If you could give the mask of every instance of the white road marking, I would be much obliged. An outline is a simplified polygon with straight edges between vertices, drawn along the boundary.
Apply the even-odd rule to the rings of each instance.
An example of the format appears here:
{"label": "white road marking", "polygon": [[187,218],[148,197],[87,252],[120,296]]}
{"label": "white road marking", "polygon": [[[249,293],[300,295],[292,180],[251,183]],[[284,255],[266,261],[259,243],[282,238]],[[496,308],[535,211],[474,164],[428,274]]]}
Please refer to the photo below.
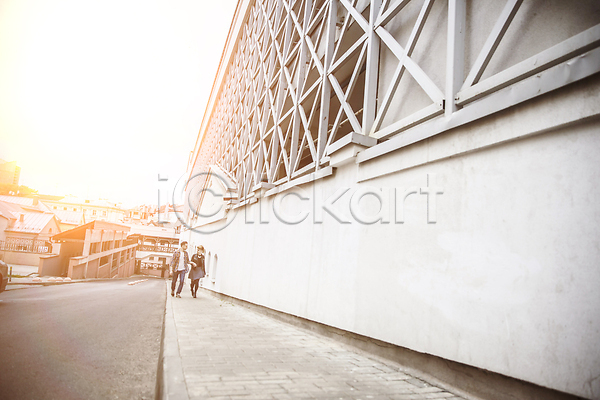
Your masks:
{"label": "white road marking", "polygon": [[135,285],[149,280],[147,279],[142,279],[144,280],[132,281],[134,282],[129,282],[128,285]]}

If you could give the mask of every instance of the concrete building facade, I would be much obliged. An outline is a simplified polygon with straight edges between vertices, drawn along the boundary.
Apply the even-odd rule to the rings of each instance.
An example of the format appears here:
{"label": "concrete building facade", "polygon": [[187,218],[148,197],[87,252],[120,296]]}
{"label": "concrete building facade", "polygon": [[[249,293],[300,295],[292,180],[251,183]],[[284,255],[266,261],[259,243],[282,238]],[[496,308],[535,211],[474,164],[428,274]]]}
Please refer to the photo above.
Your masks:
{"label": "concrete building facade", "polygon": [[51,276],[68,277],[72,279],[76,279],[129,277],[135,273],[135,253],[137,246],[137,242],[128,240],[127,237],[130,227],[102,221],[93,221],[89,223],[58,234],[52,237],[52,241],[56,244],[53,248],[54,254],[41,257],[38,269],[39,276]]}
{"label": "concrete building facade", "polygon": [[[432,364],[449,366],[443,378],[487,398],[550,398],[525,391],[600,398],[600,247],[600,188],[595,184],[600,176],[600,3],[590,0],[564,1],[369,0],[243,0],[238,5],[189,168],[190,178],[182,193],[187,208],[181,217],[189,228],[180,237],[207,250],[208,289],[425,356]],[[483,375],[503,384],[476,387]]]}
{"label": "concrete building facade", "polygon": [[117,204],[106,200],[96,200],[82,199],[70,197],[66,197],[58,200],[53,200],[45,199],[41,201],[48,207],[48,209],[52,212],[58,215],[64,215],[65,211],[71,214],[66,220],[73,221],[73,215],[77,215],[76,219],[80,219],[79,216],[82,216],[84,221],[87,222],[98,220],[116,223],[121,223],[125,220],[126,211]]}

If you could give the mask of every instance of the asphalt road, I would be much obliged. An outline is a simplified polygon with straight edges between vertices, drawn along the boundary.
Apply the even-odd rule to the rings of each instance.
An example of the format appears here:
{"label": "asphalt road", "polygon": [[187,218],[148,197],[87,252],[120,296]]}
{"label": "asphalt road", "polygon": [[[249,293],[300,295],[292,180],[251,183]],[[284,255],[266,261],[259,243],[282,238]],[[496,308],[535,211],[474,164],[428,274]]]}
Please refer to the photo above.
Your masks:
{"label": "asphalt road", "polygon": [[0,294],[0,399],[154,399],[156,378],[165,305],[164,280],[152,279],[132,286],[127,283],[145,278],[136,277],[128,280],[77,283],[64,285],[38,287],[7,291]]}

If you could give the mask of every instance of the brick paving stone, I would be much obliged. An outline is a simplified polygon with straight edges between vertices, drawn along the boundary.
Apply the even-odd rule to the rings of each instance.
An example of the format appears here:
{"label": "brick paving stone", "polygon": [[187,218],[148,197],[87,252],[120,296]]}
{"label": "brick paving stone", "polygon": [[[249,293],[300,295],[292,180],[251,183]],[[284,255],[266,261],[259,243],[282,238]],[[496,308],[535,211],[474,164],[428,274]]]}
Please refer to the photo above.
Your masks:
{"label": "brick paving stone", "polygon": [[425,388],[429,386],[427,383],[422,380],[415,378],[409,378],[411,379],[407,379],[406,382],[410,383],[416,386],[421,388]]}
{"label": "brick paving stone", "polygon": [[389,380],[408,380],[412,379],[412,377],[406,374],[397,372],[392,372],[394,373],[389,373],[385,375],[384,374],[384,379]]}
{"label": "brick paving stone", "polygon": [[421,396],[423,395],[409,394],[398,394],[396,395],[392,395],[390,398],[393,400],[423,400],[425,399]]}
{"label": "brick paving stone", "polygon": [[187,392],[190,399],[231,400],[266,400],[307,399],[330,400],[414,400],[437,399],[465,400],[456,395],[404,372],[393,362],[383,362],[353,350],[336,341],[290,325],[225,301],[218,300],[206,292],[199,290],[197,300],[184,293],[180,299],[167,297],[167,315],[172,315],[176,334],[164,338],[177,342]]}

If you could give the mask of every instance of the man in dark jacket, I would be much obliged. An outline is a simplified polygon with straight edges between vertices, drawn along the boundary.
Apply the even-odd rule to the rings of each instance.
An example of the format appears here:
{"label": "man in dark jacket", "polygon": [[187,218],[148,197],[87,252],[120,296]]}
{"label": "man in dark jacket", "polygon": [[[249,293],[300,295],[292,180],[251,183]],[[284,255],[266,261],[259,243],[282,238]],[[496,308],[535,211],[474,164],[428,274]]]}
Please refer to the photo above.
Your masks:
{"label": "man in dark jacket", "polygon": [[177,290],[177,297],[180,298],[180,294],[182,290],[184,284],[185,278],[185,274],[189,271],[188,265],[190,264],[189,257],[187,251],[186,252],[188,245],[185,241],[181,243],[181,248],[174,252],[170,265],[173,271],[171,289],[171,296],[175,296],[175,288],[177,280],[179,280],[179,284]]}
{"label": "man in dark jacket", "polygon": [[191,280],[191,285],[190,285],[193,298],[196,298],[196,294],[199,286],[199,280],[205,276],[205,268],[204,251],[204,247],[200,245],[197,248],[197,253],[193,255],[191,260],[192,264],[192,268],[190,272],[189,276]]}

